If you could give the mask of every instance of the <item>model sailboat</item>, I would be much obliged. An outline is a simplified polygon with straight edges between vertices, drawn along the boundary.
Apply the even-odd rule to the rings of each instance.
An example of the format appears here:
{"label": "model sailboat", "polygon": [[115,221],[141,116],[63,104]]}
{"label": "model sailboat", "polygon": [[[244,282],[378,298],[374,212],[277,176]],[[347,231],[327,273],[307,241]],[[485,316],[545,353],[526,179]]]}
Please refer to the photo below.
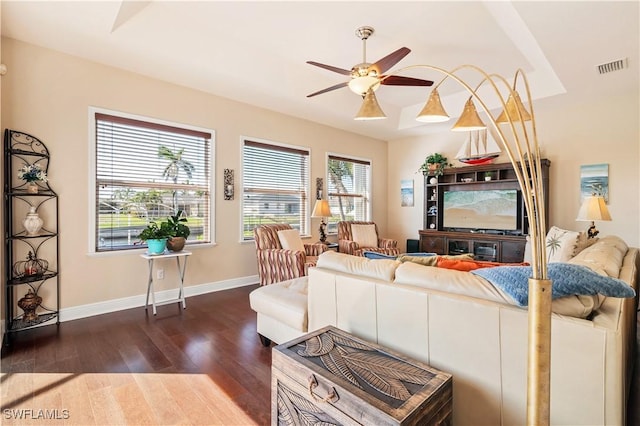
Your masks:
{"label": "model sailboat", "polygon": [[490,163],[492,160],[500,155],[501,150],[492,137],[488,136],[487,130],[485,128],[484,130],[472,131],[468,133],[469,136],[461,148],[456,155],[456,159],[462,163],[476,165]]}

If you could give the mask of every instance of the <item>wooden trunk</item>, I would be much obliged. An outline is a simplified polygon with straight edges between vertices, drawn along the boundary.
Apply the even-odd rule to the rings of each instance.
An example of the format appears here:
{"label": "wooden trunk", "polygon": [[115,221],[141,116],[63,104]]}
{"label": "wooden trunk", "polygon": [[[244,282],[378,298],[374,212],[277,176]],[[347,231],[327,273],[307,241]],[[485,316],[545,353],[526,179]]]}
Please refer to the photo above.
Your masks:
{"label": "wooden trunk", "polygon": [[273,348],[272,361],[272,425],[312,424],[316,423],[354,425],[450,425],[452,408],[452,377],[427,365],[375,344],[360,339],[334,327],[329,326]]}

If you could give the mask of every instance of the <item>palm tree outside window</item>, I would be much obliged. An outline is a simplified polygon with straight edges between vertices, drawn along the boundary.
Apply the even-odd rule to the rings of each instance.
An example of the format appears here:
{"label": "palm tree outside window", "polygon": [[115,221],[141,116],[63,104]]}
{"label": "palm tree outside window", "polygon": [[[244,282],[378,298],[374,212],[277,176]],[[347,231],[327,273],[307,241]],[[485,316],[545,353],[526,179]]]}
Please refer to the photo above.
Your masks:
{"label": "palm tree outside window", "polygon": [[327,173],[328,179],[327,183],[328,199],[331,209],[332,215],[329,219],[327,229],[329,233],[337,233],[337,222],[346,220],[355,221],[370,221],[370,198],[371,164],[370,160],[352,158],[334,154],[328,154]]}

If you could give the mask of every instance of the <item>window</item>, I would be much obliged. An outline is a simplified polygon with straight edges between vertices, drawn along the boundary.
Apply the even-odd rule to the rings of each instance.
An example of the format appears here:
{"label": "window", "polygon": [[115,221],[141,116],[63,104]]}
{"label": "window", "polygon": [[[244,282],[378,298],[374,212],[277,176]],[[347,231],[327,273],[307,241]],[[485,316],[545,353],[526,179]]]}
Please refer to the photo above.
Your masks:
{"label": "window", "polygon": [[95,133],[95,232],[94,251],[103,252],[139,248],[137,235],[152,221],[161,221],[181,210],[187,218],[191,232],[187,244],[207,243],[211,241],[210,193],[212,170],[212,133],[172,124],[162,124],[151,120],[111,115],[94,111]]}
{"label": "window", "polygon": [[299,230],[301,235],[307,235],[309,215],[308,209],[309,179],[309,149],[245,140],[243,147],[243,215],[242,220],[243,240],[253,240],[253,228],[261,224],[286,223]]}
{"label": "window", "polygon": [[370,217],[370,161],[343,157],[329,154],[328,159],[327,181],[328,199],[331,208],[332,216],[328,222],[328,232],[337,232],[337,222],[346,220],[355,221],[368,221]]}

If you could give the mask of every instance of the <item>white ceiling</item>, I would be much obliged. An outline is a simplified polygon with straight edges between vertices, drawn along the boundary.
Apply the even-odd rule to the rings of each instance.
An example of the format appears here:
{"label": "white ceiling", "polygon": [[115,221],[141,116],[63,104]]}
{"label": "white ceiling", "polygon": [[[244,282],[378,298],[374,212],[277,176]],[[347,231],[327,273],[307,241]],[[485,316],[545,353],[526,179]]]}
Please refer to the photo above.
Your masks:
{"label": "white ceiling", "polygon": [[[389,119],[364,122],[352,120],[362,102],[360,97],[344,88],[310,98],[305,95],[344,81],[349,77],[306,64],[310,60],[347,69],[362,61],[362,43],[355,35],[355,28],[365,25],[375,27],[375,34],[367,41],[367,61],[372,63],[404,45],[413,51],[388,72],[414,64],[427,64],[450,69],[462,64],[472,64],[512,80],[515,70],[520,67],[528,74],[534,98],[553,96],[583,97],[585,92],[594,96],[638,89],[639,35],[639,2],[554,2],[357,1],[283,2],[209,1],[2,1],[2,35],[243,102],[376,138],[388,140],[432,131],[434,126],[417,123],[413,118],[428,96],[430,88],[383,86],[375,93]],[[596,70],[596,65],[628,57],[628,69],[600,76]],[[457,99],[455,86],[451,83],[440,90],[449,113],[454,115],[459,106],[449,106]],[[414,69],[401,75],[438,81],[441,77],[425,69]]]}

